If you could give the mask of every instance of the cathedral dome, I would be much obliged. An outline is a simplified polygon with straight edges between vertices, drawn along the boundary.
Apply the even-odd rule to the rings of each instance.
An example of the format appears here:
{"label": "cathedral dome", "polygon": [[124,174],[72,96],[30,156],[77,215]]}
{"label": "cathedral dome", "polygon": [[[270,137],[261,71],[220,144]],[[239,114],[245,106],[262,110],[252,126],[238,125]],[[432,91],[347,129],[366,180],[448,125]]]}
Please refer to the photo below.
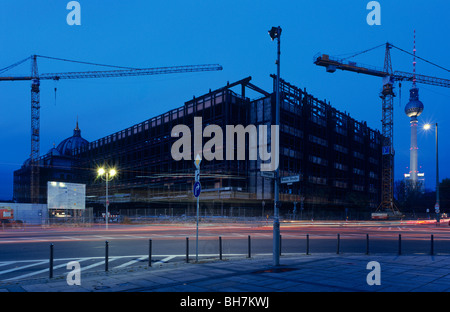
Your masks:
{"label": "cathedral dome", "polygon": [[73,150],[81,147],[88,144],[89,142],[83,138],[81,136],[81,131],[78,126],[78,120],[76,126],[74,130],[73,136],[67,138],[60,143],[56,148],[56,149],[60,154],[62,156],[72,156],[72,152]]}

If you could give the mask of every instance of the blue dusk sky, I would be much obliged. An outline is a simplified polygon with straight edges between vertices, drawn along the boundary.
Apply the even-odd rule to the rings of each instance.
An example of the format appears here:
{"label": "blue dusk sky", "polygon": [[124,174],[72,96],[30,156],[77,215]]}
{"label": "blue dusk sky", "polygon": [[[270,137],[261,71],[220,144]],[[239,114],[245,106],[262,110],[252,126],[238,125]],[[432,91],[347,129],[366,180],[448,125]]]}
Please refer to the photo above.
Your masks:
{"label": "blue dusk sky", "polygon": [[[272,26],[282,26],[281,57],[281,74],[283,79],[330,103],[339,110],[348,112],[356,120],[367,122],[368,126],[381,131],[381,78],[341,71],[332,74],[313,64],[313,56],[320,52],[335,56],[347,56],[389,42],[407,51],[413,51],[413,33],[416,29],[416,55],[449,69],[450,1],[380,0],[381,25],[369,26],[366,20],[368,0],[348,0],[282,1],[248,0],[210,1],[78,0],[81,7],[81,25],[69,26],[66,20],[68,0],[0,0],[0,70],[33,54],[98,63],[139,68],[205,64],[221,64],[223,71],[120,78],[41,81],[41,155],[72,134],[78,116],[82,137],[92,141],[181,106],[193,97],[249,76],[254,84],[268,91],[272,89],[270,74],[276,73],[276,43],[269,40],[268,31]],[[0,82],[0,200],[12,199],[13,171],[19,169],[30,153],[30,81],[17,82]],[[420,98],[425,108],[418,121],[421,126],[426,122],[439,122],[440,179],[450,177],[448,134],[450,130],[450,89],[435,86],[418,84]],[[400,90],[397,86],[394,110],[395,180],[400,179],[409,169],[410,128],[404,108],[408,100],[411,83],[404,82]],[[426,177],[426,189],[435,188],[435,151],[434,132],[418,130],[419,164]],[[39,73],[106,69],[90,66],[44,59],[38,59]],[[360,63],[383,67],[384,46],[351,59]],[[394,70],[412,72],[412,56],[394,49],[391,53]],[[449,72],[417,59],[416,73],[450,79]],[[30,75],[29,62],[1,75]]]}

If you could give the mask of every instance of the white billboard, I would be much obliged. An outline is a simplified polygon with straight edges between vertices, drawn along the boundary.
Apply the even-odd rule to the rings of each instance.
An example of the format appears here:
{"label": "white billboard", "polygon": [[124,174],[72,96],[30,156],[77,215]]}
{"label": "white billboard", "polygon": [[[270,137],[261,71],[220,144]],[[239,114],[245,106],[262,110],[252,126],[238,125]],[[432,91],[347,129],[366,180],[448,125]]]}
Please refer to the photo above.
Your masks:
{"label": "white billboard", "polygon": [[48,209],[85,209],[85,199],[86,189],[85,184],[70,183],[62,182],[50,181],[46,184],[48,185],[47,198],[47,203]]}

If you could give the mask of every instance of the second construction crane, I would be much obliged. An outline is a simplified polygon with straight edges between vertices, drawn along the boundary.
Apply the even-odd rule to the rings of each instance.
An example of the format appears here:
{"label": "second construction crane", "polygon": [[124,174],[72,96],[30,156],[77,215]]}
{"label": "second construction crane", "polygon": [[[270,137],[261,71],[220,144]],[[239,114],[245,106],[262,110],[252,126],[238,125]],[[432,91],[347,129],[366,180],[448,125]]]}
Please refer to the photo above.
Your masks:
{"label": "second construction crane", "polygon": [[[382,91],[379,95],[382,101],[382,133],[383,137],[382,148],[382,169],[381,202],[377,210],[389,213],[396,218],[402,215],[395,206],[393,201],[394,161],[393,128],[393,113],[394,83],[397,81],[409,81],[443,87],[450,87],[450,80],[441,78],[427,76],[414,73],[410,73],[398,71],[393,71],[392,66],[390,51],[392,47],[396,48],[407,53],[409,53],[389,43],[385,43],[385,52],[384,65],[383,69],[378,69],[374,67],[363,66],[351,61],[347,61],[344,59],[333,58],[326,54],[319,54],[314,57],[314,64],[325,67],[327,72],[334,73],[337,69],[379,77],[383,79]],[[377,47],[361,52],[363,53],[375,49]]]}
{"label": "second construction crane", "polygon": [[[0,70],[0,74],[9,70],[31,59],[31,76],[0,76],[0,81],[31,81],[31,152],[30,156],[31,166],[30,188],[31,192],[31,203],[38,203],[39,185],[39,166],[38,162],[40,150],[40,80],[47,80],[73,79],[94,78],[122,77],[150,75],[194,72],[215,71],[223,70],[222,66],[216,64],[179,66],[171,67],[145,68],[129,68],[117,66],[113,66],[83,62],[36,55],[34,55]],[[38,57],[85,64],[110,67],[115,67],[115,70],[74,72],[52,73],[39,74],[37,62]]]}

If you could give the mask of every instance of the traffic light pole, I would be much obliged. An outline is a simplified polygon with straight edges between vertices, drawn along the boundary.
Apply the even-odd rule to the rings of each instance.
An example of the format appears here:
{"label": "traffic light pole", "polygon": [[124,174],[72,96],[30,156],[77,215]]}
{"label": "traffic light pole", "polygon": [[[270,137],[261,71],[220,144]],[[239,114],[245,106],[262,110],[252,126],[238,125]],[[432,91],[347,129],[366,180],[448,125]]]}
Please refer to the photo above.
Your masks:
{"label": "traffic light pole", "polygon": [[[198,264],[198,242],[199,222],[199,198],[201,190],[200,181],[200,168],[201,158],[198,153],[197,155],[194,162],[196,168],[195,175],[194,194],[197,198],[197,202],[196,221],[196,261]],[[198,191],[197,189],[198,186]]]}
{"label": "traffic light pole", "polygon": [[439,192],[439,169],[438,150],[438,123],[436,123],[435,126],[435,139],[436,159],[436,200],[435,209],[437,222],[441,221],[440,220],[440,214],[439,216],[440,211]]}
{"label": "traffic light pole", "polygon": [[196,223],[196,261],[198,264],[198,244],[199,226],[199,196],[197,196],[197,200]]}

